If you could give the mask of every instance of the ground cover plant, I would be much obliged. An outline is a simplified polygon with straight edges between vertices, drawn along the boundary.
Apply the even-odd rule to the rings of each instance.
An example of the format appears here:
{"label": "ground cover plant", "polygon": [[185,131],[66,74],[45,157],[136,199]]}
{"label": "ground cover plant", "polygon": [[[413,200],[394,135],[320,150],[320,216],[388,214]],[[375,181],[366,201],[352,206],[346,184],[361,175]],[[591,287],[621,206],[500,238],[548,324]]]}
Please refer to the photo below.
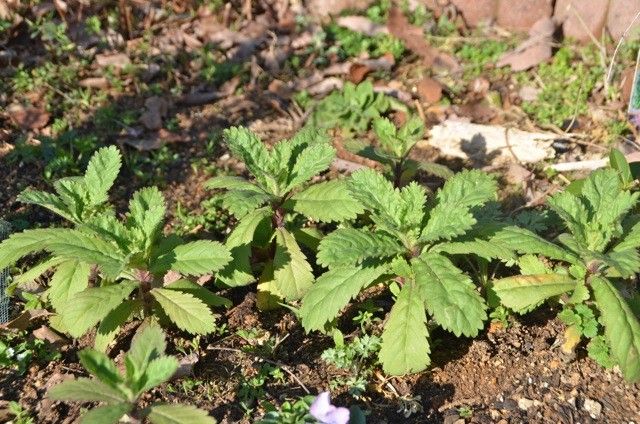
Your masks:
{"label": "ground cover plant", "polygon": [[[640,379],[640,324],[633,308],[638,294],[632,294],[630,299],[625,299],[625,279],[632,277],[640,270],[640,260],[637,249],[640,244],[638,218],[634,213],[639,195],[623,188],[623,179],[615,168],[592,172],[575,194],[568,190],[550,197],[548,201],[549,206],[562,221],[567,231],[557,235],[557,244],[547,241],[522,228],[512,227],[503,229],[492,238],[492,242],[508,247],[524,255],[517,261],[522,275],[500,279],[493,282],[493,289],[504,305],[520,313],[529,311],[548,299],[566,294],[562,300],[564,307],[560,317],[569,324],[566,343],[575,345],[582,336],[589,339],[589,354],[600,363],[619,365],[625,377],[632,382]],[[536,255],[540,255],[550,261],[560,261],[555,265],[545,263]]]}
{"label": "ground cover plant", "polygon": [[[312,285],[314,278],[311,265],[301,248],[300,242],[314,250],[321,236],[316,228],[307,228],[303,225],[305,218],[321,222],[339,222],[354,218],[363,209],[358,202],[350,197],[344,181],[336,180],[308,184],[311,179],[327,169],[336,154],[324,132],[309,128],[300,132],[290,139],[280,141],[270,150],[253,134],[246,128],[231,128],[225,132],[225,138],[232,153],[245,164],[254,181],[228,176],[214,177],[207,182],[207,187],[213,189],[223,188],[228,190],[223,196],[223,204],[239,221],[226,242],[234,259],[217,276],[225,285],[236,286],[249,284],[257,280],[252,265],[252,250],[262,250],[264,256],[258,289],[267,296],[290,300],[300,299]],[[263,297],[266,307],[270,301]]]}
{"label": "ground cover plant", "polygon": [[[136,316],[158,316],[190,333],[208,333],[214,330],[214,316],[208,307],[225,305],[229,302],[188,279],[221,269],[232,259],[228,251],[220,242],[200,240],[186,243],[178,236],[162,234],[166,208],[162,195],[156,187],[142,189],[136,192],[129,203],[129,210],[121,221],[117,218],[113,206],[108,204],[108,192],[116,179],[120,168],[121,158],[117,149],[112,147],[99,150],[90,161],[84,176],[61,179],[54,184],[56,194],[26,189],[20,196],[21,201],[45,207],[74,224],[74,228],[33,229],[14,234],[0,244],[0,267],[4,268],[27,254],[44,250],[51,256],[16,278],[16,283],[30,281],[52,268],[56,268],[45,295],[57,315],[51,318],[53,327],[78,338],[98,324],[95,346],[103,351],[117,335],[121,326]],[[169,270],[177,273],[173,281],[163,280]],[[99,271],[94,282],[91,274],[94,267]]]}
{"label": "ground cover plant", "polygon": [[[575,1],[563,16],[562,1],[542,9],[525,0],[497,0],[494,13],[457,1],[415,2],[376,0],[358,10],[340,1],[263,1],[98,2],[29,0],[0,3],[0,221],[11,224],[10,235],[0,234],[0,283],[0,300],[0,328],[0,420],[19,424],[81,422],[359,423],[526,422],[640,422],[638,252],[638,120],[624,111],[639,98],[633,73],[640,45],[632,28],[621,38],[635,12],[620,13],[621,0],[610,0],[601,20],[606,25],[574,39],[576,29],[591,26],[592,5]],[[536,25],[516,29],[508,20],[524,8]]]}
{"label": "ground cover plant", "polygon": [[305,330],[322,330],[358,292],[379,279],[390,283],[395,302],[385,325],[379,354],[384,370],[392,374],[403,374],[422,370],[430,363],[426,309],[442,327],[458,335],[475,336],[485,323],[487,306],[470,279],[441,252],[447,252],[447,241],[456,241],[456,237],[464,236],[476,223],[472,210],[495,198],[496,183],[486,174],[472,171],[460,173],[449,179],[435,197],[435,201],[426,209],[427,196],[424,188],[414,183],[398,190],[379,173],[371,170],[355,172],[349,181],[350,193],[365,206],[374,225],[374,229],[341,228],[324,238],[318,248],[318,263],[330,269],[318,279],[305,296],[300,312]]}
{"label": "ground cover plant", "polygon": [[170,404],[156,404],[140,409],[137,404],[138,400],[143,393],[168,380],[177,371],[179,364],[175,357],[165,355],[166,343],[165,336],[160,327],[154,322],[150,321],[141,325],[132,339],[130,350],[125,354],[124,360],[126,368],[126,375],[119,371],[116,364],[102,352],[87,348],[78,353],[80,362],[95,378],[81,378],[61,383],[53,387],[48,394],[52,399],[69,401],[92,402],[101,402],[107,405],[97,407],[82,416],[82,423],[118,423],[123,416],[127,415],[136,421],[146,418],[152,423],[159,424],[174,422],[212,424],[216,421],[208,416],[207,412],[191,406]]}

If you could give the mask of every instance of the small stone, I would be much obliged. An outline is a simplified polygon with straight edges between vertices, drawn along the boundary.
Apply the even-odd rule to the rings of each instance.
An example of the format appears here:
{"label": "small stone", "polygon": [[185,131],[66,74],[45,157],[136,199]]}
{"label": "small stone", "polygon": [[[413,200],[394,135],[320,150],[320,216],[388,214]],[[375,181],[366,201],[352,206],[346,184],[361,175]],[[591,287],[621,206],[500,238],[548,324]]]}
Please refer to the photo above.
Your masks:
{"label": "small stone", "polygon": [[526,398],[522,398],[518,400],[518,407],[522,410],[526,411],[527,410],[531,407],[534,406],[534,401],[530,399]]}
{"label": "small stone", "polygon": [[552,0],[500,0],[497,10],[497,15],[496,17],[498,25],[508,30],[521,31],[527,31],[538,21],[543,18],[552,16]]}
{"label": "small stone", "polygon": [[594,400],[587,398],[586,398],[583,405],[583,409],[588,412],[593,419],[597,419],[600,417],[602,410],[602,405],[598,402]]}
{"label": "small stone", "polygon": [[[616,41],[620,39],[634,19],[637,11],[640,10],[640,0],[611,0],[607,17],[607,28],[614,41]],[[628,36],[632,37],[640,25],[640,20],[636,20],[632,27],[629,31]]]}
{"label": "small stone", "polygon": [[609,0],[591,0],[587,2],[580,0],[557,0],[555,7],[554,18],[559,22],[564,22],[563,27],[563,35],[581,42],[590,42],[592,36],[599,40],[601,39],[605,26],[607,15]]}
{"label": "small stone", "polygon": [[467,26],[471,27],[475,27],[483,23],[489,23],[494,19],[497,6],[499,0],[475,0],[471,1],[467,0],[452,0],[453,5],[459,10]]}

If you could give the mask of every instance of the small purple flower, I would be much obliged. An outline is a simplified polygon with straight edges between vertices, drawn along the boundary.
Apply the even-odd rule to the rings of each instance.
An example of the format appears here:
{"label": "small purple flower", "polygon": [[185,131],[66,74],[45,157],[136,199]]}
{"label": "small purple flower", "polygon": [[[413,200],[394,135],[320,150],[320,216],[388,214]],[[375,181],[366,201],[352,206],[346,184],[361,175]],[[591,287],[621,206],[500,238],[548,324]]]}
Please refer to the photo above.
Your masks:
{"label": "small purple flower", "polygon": [[350,413],[349,409],[342,407],[336,407],[330,403],[330,396],[329,392],[321,392],[316,398],[310,406],[310,414],[322,424],[348,424],[350,417]]}

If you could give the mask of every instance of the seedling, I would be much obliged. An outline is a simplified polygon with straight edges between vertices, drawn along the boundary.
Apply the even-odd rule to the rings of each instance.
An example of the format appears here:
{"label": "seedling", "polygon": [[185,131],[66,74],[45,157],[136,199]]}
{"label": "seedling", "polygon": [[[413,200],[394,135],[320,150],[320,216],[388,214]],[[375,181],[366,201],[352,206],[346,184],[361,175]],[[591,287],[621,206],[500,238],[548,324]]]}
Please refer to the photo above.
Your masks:
{"label": "seedling", "polygon": [[385,166],[385,170],[395,187],[400,187],[412,180],[420,169],[445,179],[452,176],[453,172],[443,165],[410,159],[409,155],[415,146],[424,136],[424,124],[420,118],[414,116],[398,129],[388,118],[378,118],[373,121],[373,129],[379,141],[378,149],[367,147],[358,153],[362,155],[379,162]]}
{"label": "seedling", "polygon": [[475,336],[484,324],[487,306],[469,277],[448,258],[445,253],[471,253],[481,250],[487,256],[507,254],[496,251],[484,240],[457,241],[472,230],[477,222],[474,213],[481,206],[495,197],[496,185],[492,178],[480,171],[466,171],[451,177],[427,206],[425,189],[414,182],[398,190],[378,172],[368,169],[355,172],[349,182],[350,193],[365,206],[373,222],[372,228],[340,228],[324,238],[320,243],[317,257],[319,263],[330,269],[319,277],[304,298],[300,313],[305,330],[323,330],[360,291],[374,283],[387,283],[395,297],[395,303],[390,312],[384,327],[379,357],[385,371],[391,374],[403,374],[422,370],[430,364],[426,309],[439,325],[457,335]]}
{"label": "seedling", "polygon": [[[91,160],[84,176],[62,179],[54,184],[56,194],[31,190],[21,193],[19,200],[44,207],[75,224],[75,228],[53,228],[28,230],[14,234],[0,244],[0,268],[12,264],[27,254],[44,250],[50,254],[46,259],[17,278],[17,282],[32,280],[50,269],[55,269],[46,294],[57,315],[51,320],[54,327],[78,338],[99,323],[95,346],[103,351],[118,333],[119,327],[135,316],[159,316],[163,323],[171,322],[181,329],[194,334],[206,334],[215,330],[214,317],[208,306],[228,305],[229,301],[214,294],[186,278],[215,272],[225,266],[231,259],[229,251],[219,242],[201,240],[187,243],[175,235],[163,236],[166,207],[161,193],[154,187],[142,189],[134,194],[124,219],[119,220],[108,200],[108,192],[118,175],[121,159],[118,149],[112,147],[99,150]],[[164,283],[164,277],[170,271],[174,272],[171,282]],[[88,286],[94,271],[98,274],[92,287]]]}
{"label": "seedling", "polygon": [[49,390],[48,396],[55,400],[86,402],[99,402],[105,404],[92,409],[81,418],[82,423],[118,423],[126,415],[130,422],[142,422],[145,418],[154,424],[176,423],[187,424],[212,424],[216,421],[203,410],[187,405],[155,403],[145,408],[138,407],[138,401],[141,395],[169,380],[179,367],[176,357],[165,355],[166,343],[164,334],[159,326],[151,321],[141,326],[132,340],[130,349],[124,356],[125,372],[120,371],[115,362],[101,352],[88,348],[84,349],[78,353],[81,365],[96,378],[80,378],[60,383]]}
{"label": "seedling", "polygon": [[223,283],[232,287],[246,285],[255,281],[254,262],[262,263],[259,289],[261,306],[266,307],[269,302],[269,295],[288,300],[299,299],[312,285],[314,278],[311,266],[299,243],[306,245],[309,249],[314,250],[321,235],[316,229],[304,227],[307,219],[323,222],[339,222],[354,218],[363,210],[360,204],[349,194],[344,179],[308,184],[310,180],[327,169],[336,154],[325,134],[313,129],[304,129],[289,140],[280,141],[270,151],[257,136],[246,129],[235,127],[225,131],[225,138],[232,154],[244,162],[254,181],[249,181],[241,177],[225,176],[215,177],[208,181],[207,187],[213,189],[226,189],[221,202],[239,221],[226,243],[234,258],[216,277]]}
{"label": "seedling", "polygon": [[319,128],[330,128],[341,127],[345,132],[350,133],[354,132],[358,133],[366,131],[373,120],[378,118],[390,108],[390,100],[383,94],[374,92],[372,82],[366,81],[356,85],[349,82],[345,83],[342,91],[334,91],[321,101],[311,119],[312,125]]}
{"label": "seedling", "polygon": [[[612,168],[594,171],[581,185],[552,196],[547,203],[561,220],[567,231],[556,238],[557,243],[549,242],[522,228],[509,227],[499,231],[491,240],[495,244],[512,249],[523,255],[518,261],[521,275],[495,280],[492,288],[503,304],[518,313],[527,313],[549,299],[559,297],[566,307],[561,316],[569,325],[565,335],[565,348],[572,349],[583,336],[592,339],[591,351],[596,352],[600,362],[605,362],[606,356],[602,351],[601,335],[606,341],[612,358],[620,367],[626,379],[637,382],[640,378],[640,325],[631,305],[637,303],[638,293],[624,281],[640,271],[640,257],[637,249],[640,245],[640,216],[630,212],[636,207],[640,192],[632,193],[626,189],[618,171]],[[547,259],[541,261],[537,254]]]}

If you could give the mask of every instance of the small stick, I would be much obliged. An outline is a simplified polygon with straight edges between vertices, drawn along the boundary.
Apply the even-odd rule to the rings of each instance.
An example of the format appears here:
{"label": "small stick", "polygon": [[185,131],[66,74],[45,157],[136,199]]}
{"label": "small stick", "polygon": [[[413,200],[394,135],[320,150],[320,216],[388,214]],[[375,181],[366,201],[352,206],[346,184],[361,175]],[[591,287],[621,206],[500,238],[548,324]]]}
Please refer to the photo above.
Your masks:
{"label": "small stick", "polygon": [[611,79],[616,56],[628,33],[633,25],[640,16],[640,10],[634,17],[633,19],[622,35],[616,47],[612,56],[605,81],[605,93],[607,93]]}
{"label": "small stick", "polygon": [[[282,363],[278,361],[270,360],[266,358],[260,356],[254,355],[261,360],[272,365],[277,366],[281,368],[304,390],[306,394],[312,394],[309,390],[299,378],[291,371],[287,365]],[[208,346],[207,349],[212,350],[227,351],[246,355],[250,354],[239,349],[223,347],[212,346]]]}

